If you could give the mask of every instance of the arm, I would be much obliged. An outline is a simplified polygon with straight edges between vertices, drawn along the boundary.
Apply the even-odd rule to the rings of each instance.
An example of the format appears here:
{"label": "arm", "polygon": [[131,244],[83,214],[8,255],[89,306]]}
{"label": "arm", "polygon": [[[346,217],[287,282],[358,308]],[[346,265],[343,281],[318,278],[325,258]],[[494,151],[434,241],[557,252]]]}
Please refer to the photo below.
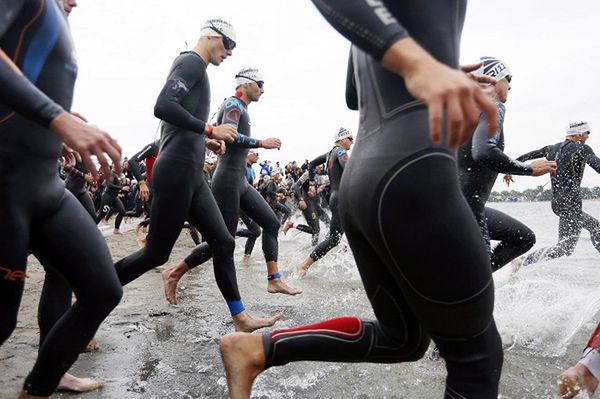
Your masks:
{"label": "arm", "polygon": [[537,150],[535,150],[528,153],[522,155],[515,159],[518,161],[523,162],[534,159],[542,158],[546,158],[548,155],[549,151],[547,146]]}
{"label": "arm", "polygon": [[349,109],[354,110],[359,110],[358,96],[354,74],[354,68],[352,58],[352,50],[351,48],[349,56],[347,72],[346,81],[346,90],[345,94],[346,98],[346,103]]}
{"label": "arm", "polygon": [[337,153],[337,158],[341,168],[344,169],[348,161],[348,155],[347,150],[340,148],[338,148]]}
{"label": "arm", "polygon": [[308,179],[312,181],[314,180],[315,172],[317,166],[325,163],[327,159],[327,153],[321,155],[309,162],[308,167]]}
{"label": "arm", "polygon": [[153,142],[144,147],[143,149],[128,160],[128,162],[131,172],[135,178],[139,182],[145,180],[142,176],[140,168],[140,162],[158,151],[158,147],[157,142]]}
{"label": "arm", "polygon": [[192,88],[206,78],[206,67],[195,54],[187,54],[178,59],[178,64],[173,67],[171,72],[157,99],[154,110],[154,115],[158,118],[168,123],[183,129],[201,134],[205,132],[207,122],[200,120],[193,115],[183,106],[183,102],[186,96]]}
{"label": "arm", "polygon": [[[485,114],[481,114],[479,123],[473,135],[472,146],[472,156],[474,161],[479,162],[495,172],[504,173],[508,173],[516,175],[532,175],[532,168],[524,163],[514,160],[507,156],[497,145],[500,132],[496,132],[494,136],[490,138],[487,134],[487,130],[488,122]],[[504,116],[504,107],[498,106],[498,125],[502,127]]]}
{"label": "arm", "polygon": [[[5,52],[0,49],[0,88],[0,102],[12,110],[37,123],[45,127],[49,127],[52,120],[64,111],[61,107],[53,101],[27,79]],[[22,0],[5,0],[0,2],[0,38],[2,38],[11,25],[19,15],[23,7],[26,2]]]}

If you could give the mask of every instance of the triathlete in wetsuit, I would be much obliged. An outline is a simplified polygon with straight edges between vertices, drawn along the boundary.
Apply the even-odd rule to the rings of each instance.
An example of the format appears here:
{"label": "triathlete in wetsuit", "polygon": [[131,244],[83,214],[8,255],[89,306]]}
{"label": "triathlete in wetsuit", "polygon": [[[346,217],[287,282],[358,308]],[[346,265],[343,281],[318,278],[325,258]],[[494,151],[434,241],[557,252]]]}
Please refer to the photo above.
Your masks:
{"label": "triathlete in wetsuit", "polygon": [[81,160],[77,160],[76,164],[72,167],[66,167],[67,176],[65,180],[65,187],[71,192],[90,215],[94,219],[96,216],[96,212],[92,201],[86,188],[87,178],[89,172]]}
{"label": "triathlete in wetsuit", "polygon": [[217,284],[228,305],[236,329],[251,330],[273,324],[275,319],[254,319],[244,308],[238,289],[233,259],[234,239],[227,229],[215,200],[203,176],[205,152],[205,135],[228,141],[249,139],[238,134],[232,125],[226,124],[214,128],[206,122],[210,107],[210,87],[206,69],[209,63],[217,66],[230,55],[235,45],[235,32],[231,24],[220,19],[213,19],[206,22],[201,31],[201,36],[193,50],[182,53],[175,59],[165,84],[158,97],[155,107],[155,116],[162,120],[160,155],[155,163],[152,177],[153,197],[151,208],[151,224],[145,247],[139,251],[117,262],[115,266],[122,285],[127,284],[153,268],[166,262],[179,235],[182,226],[186,218],[195,225],[210,246],[214,259],[214,271]]}
{"label": "triathlete in wetsuit", "polygon": [[121,200],[118,196],[123,186],[120,177],[113,171],[111,175],[104,180],[105,189],[102,195],[100,205],[95,221],[97,225],[109,212],[111,208],[117,211],[117,215],[114,226],[114,234],[120,234],[120,226],[125,213],[125,209]]}
{"label": "triathlete in wetsuit", "polygon": [[[211,188],[231,237],[235,237],[241,210],[263,229],[262,247],[267,265],[268,292],[295,295],[302,291],[286,286],[278,269],[278,239],[279,223],[274,213],[253,186],[249,184],[245,177],[248,148],[263,147],[269,149],[280,148],[282,142],[276,138],[260,140],[250,138],[251,134],[250,117],[247,108],[251,102],[257,102],[264,92],[264,81],[259,71],[251,67],[239,71],[236,75],[236,94],[224,101],[220,108],[217,118],[219,126],[228,125],[238,130],[238,137],[244,137],[229,144],[226,152],[221,156],[213,177]],[[212,256],[211,247],[205,243],[194,249],[183,262],[163,272],[164,289],[167,300],[171,303],[176,303],[176,286],[181,277],[189,270],[209,260]]]}
{"label": "triathlete in wetsuit", "polygon": [[[77,358],[79,353],[93,337],[99,325],[120,300],[122,293],[105,241],[86,211],[66,188],[56,172],[56,161],[60,155],[63,142],[80,153],[93,174],[97,173],[89,155],[101,157],[102,167],[108,174],[105,153],[115,162],[120,162],[120,147],[107,134],[69,114],[77,71],[74,49],[65,15],[59,3],[52,0],[5,0],[0,3],[0,218],[3,230],[0,241],[0,345],[8,338],[16,326],[17,314],[24,284],[27,256],[30,251],[45,265],[51,265],[73,288],[78,300],[51,329],[41,345],[37,360],[25,382],[23,397],[39,396],[47,397],[55,390],[61,378]],[[72,246],[72,237],[77,237],[78,245]]]}
{"label": "triathlete in wetsuit", "polygon": [[[301,360],[390,363],[417,360],[423,356],[432,337],[439,348],[447,369],[446,398],[497,398],[502,361],[502,346],[492,315],[494,290],[489,259],[478,227],[458,185],[454,152],[451,147],[463,144],[476,127],[480,107],[492,118],[496,109],[479,86],[458,70],[458,52],[466,2],[441,0],[372,1],[354,0],[313,0],[316,5],[334,27],[343,33],[359,47],[352,50],[353,73],[350,77],[358,91],[348,90],[349,106],[360,106],[360,126],[352,156],[345,168],[339,192],[339,214],[377,320],[370,321],[349,317],[294,329],[274,331],[262,337],[250,334],[231,334],[221,340],[221,351],[226,370],[230,397],[249,398],[253,379],[265,368]],[[448,109],[448,133],[443,135],[443,109]],[[490,130],[495,129],[496,122],[492,119]]]}
{"label": "triathlete in wetsuit", "polygon": [[591,147],[585,144],[589,136],[590,129],[588,124],[584,122],[573,122],[567,129],[567,137],[565,141],[536,150],[521,156],[516,159],[523,161],[540,158],[556,161],[557,167],[557,173],[551,178],[552,194],[551,206],[553,211],[559,218],[559,242],[553,246],[536,250],[524,257],[522,264],[526,265],[564,256],[570,256],[573,252],[583,228],[590,232],[592,244],[600,253],[600,225],[599,221],[582,210],[582,200],[580,186],[586,164],[591,166],[596,172],[600,173],[600,159],[595,154]]}
{"label": "triathlete in wetsuit", "polygon": [[[497,177],[498,173],[511,173],[517,175],[530,175],[537,176],[555,171],[555,163],[542,161],[531,166],[512,159],[504,153],[505,143],[503,125],[506,110],[505,106],[512,77],[509,68],[504,62],[492,57],[481,57],[482,65],[477,73],[493,77],[496,81],[494,92],[498,113],[497,117],[499,128],[492,138],[487,135],[488,122],[485,115],[481,115],[479,124],[471,139],[458,150],[458,175],[463,193],[477,220],[491,259],[492,270],[495,271],[529,250],[535,243],[535,233],[521,222],[498,210],[485,206]],[[501,241],[492,250],[490,240]]]}
{"label": "triathlete in wetsuit", "polygon": [[291,210],[286,205],[281,202],[285,197],[284,190],[280,187],[281,179],[281,175],[279,171],[276,170],[272,172],[271,177],[265,186],[263,191],[264,197],[270,207],[278,218],[279,224],[283,227],[291,216]]}
{"label": "triathlete in wetsuit", "polygon": [[329,233],[324,241],[318,244],[308,257],[300,264],[296,268],[296,272],[299,277],[304,277],[311,265],[323,257],[332,249],[339,244],[344,233],[340,217],[338,213],[339,188],[345,166],[348,161],[348,154],[353,142],[353,137],[351,132],[347,129],[341,127],[334,133],[334,138],[335,146],[327,153],[309,163],[310,180],[314,181],[314,169],[316,165],[325,161],[330,181],[331,193],[329,203],[332,214]]}
{"label": "triathlete in wetsuit", "polygon": [[[129,170],[138,183],[139,194],[138,199],[143,202],[141,207],[136,207],[136,211],[128,212],[124,215],[127,217],[140,217],[142,210],[146,211],[148,219],[146,226],[149,224],[151,193],[151,180],[153,167],[159,153],[160,140],[156,140],[151,143],[147,144],[144,148],[128,160]],[[144,176],[141,171],[140,165],[142,161],[145,161],[146,167],[146,173]]]}

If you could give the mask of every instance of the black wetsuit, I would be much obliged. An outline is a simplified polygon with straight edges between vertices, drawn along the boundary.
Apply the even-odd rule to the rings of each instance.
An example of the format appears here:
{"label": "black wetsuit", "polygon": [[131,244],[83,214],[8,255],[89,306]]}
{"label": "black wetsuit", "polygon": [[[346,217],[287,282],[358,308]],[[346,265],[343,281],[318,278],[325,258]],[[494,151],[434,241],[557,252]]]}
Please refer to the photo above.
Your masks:
{"label": "black wetsuit", "polygon": [[278,216],[280,225],[282,225],[290,218],[291,214],[291,210],[284,204],[279,201],[276,194],[284,193],[277,182],[272,179],[264,186],[264,197],[274,213]]}
{"label": "black wetsuit", "polygon": [[322,220],[325,224],[329,226],[331,221],[326,213],[322,208],[320,204],[320,197],[317,193],[317,188],[314,180],[309,179],[309,173],[307,170],[295,183],[292,188],[295,196],[298,201],[304,201],[306,205],[305,209],[301,210],[304,217],[308,225],[298,224],[295,227],[299,230],[312,235],[312,245],[317,246],[320,232],[320,227],[319,220]]}
{"label": "black wetsuit", "polygon": [[[242,237],[246,237],[247,239],[245,246],[244,253],[246,256],[250,256],[252,254],[255,243],[257,239],[261,234],[262,230],[259,225],[255,222],[242,211],[240,213],[240,217],[246,227],[245,229],[238,229],[236,232],[236,236]],[[245,178],[249,185],[253,186],[255,178],[255,174],[253,169],[251,165],[246,164],[246,169]]]}
{"label": "black wetsuit", "polygon": [[65,182],[65,186],[78,200],[81,204],[92,217],[95,218],[96,214],[95,208],[86,188],[85,176],[87,175],[88,171],[84,164],[81,162],[77,162],[75,166],[70,168],[66,168],[67,176]]}
{"label": "black wetsuit", "polygon": [[100,206],[99,210],[95,219],[97,225],[104,217],[108,215],[111,210],[111,208],[117,211],[117,216],[115,220],[115,229],[119,229],[123,218],[126,212],[123,204],[121,200],[118,196],[123,186],[119,177],[116,173],[112,172],[111,177],[106,179],[104,183],[105,187],[104,193],[102,195]]}
{"label": "black wetsuit", "polygon": [[[246,105],[240,98],[232,97],[223,102],[217,117],[218,124],[229,124],[237,128],[244,140],[237,140],[229,145],[225,154],[221,155],[213,177],[211,188],[231,236],[235,236],[240,215],[240,210],[262,228],[262,247],[266,262],[277,261],[278,253],[278,239],[279,223],[276,216],[269,206],[257,191],[246,179],[246,160],[248,153],[248,148],[255,148],[259,147],[259,140],[251,139],[250,120]],[[188,267],[192,268],[210,259],[211,255],[211,248],[205,244],[201,244],[184,260]]]}
{"label": "black wetsuit", "polygon": [[117,262],[115,266],[122,284],[127,284],[153,268],[166,263],[184,223],[187,219],[197,228],[210,246],[214,256],[214,271],[217,284],[233,315],[241,313],[244,309],[238,289],[233,259],[234,239],[227,229],[215,200],[204,178],[205,140],[204,131],[210,108],[210,87],[205,62],[196,52],[183,52],[175,59],[166,82],[158,97],[155,107],[155,116],[162,120],[160,154],[155,163],[152,176],[153,198],[151,206],[151,222],[145,248]]}
{"label": "black wetsuit", "polygon": [[[531,167],[521,162],[513,160],[504,153],[504,133],[503,126],[505,114],[505,107],[503,103],[497,102],[499,128],[492,138],[488,136],[488,122],[485,115],[481,114],[479,123],[471,139],[458,150],[458,173],[462,191],[477,220],[491,259],[492,271],[497,270],[512,260],[525,253],[535,244],[535,233],[521,222],[498,210],[485,206],[490,195],[498,173],[508,173],[518,175],[532,175]],[[490,240],[501,241],[492,250]]]}
{"label": "black wetsuit", "polygon": [[[142,212],[145,211],[149,219],[150,214],[150,206],[152,194],[151,175],[152,165],[150,165],[150,171],[144,177],[141,170],[140,165],[143,160],[151,159],[153,164],[158,155],[160,142],[157,140],[148,144],[140,151],[128,160],[129,169],[134,178],[139,182],[143,180],[147,182],[147,185],[150,192],[150,196],[146,201],[142,201],[137,194],[135,201],[136,205],[134,211],[126,212],[125,217],[137,217],[141,216]],[[149,224],[149,220],[146,224]]]}
{"label": "black wetsuit", "polygon": [[572,254],[578,241],[582,227],[590,232],[592,244],[600,253],[600,225],[599,221],[582,210],[582,200],[580,186],[586,164],[590,165],[596,172],[600,173],[600,160],[589,146],[581,143],[577,143],[567,139],[563,142],[541,148],[521,156],[516,159],[523,161],[540,158],[557,161],[557,172],[551,179],[552,191],[553,195],[551,204],[553,212],[559,217],[559,242],[553,246],[536,250],[524,258],[524,264],[530,264],[563,256],[568,256]]}
{"label": "black wetsuit", "polygon": [[[458,68],[460,37],[466,6],[466,1],[430,0],[383,1],[343,0],[312,0],[330,23],[363,50],[353,47],[347,101],[350,106],[360,105],[360,125],[352,156],[345,168],[339,192],[339,214],[377,320],[368,322],[355,317],[335,320],[291,330],[280,330],[264,336],[266,367],[302,360],[321,360],[355,362],[397,362],[418,360],[426,352],[431,336],[439,348],[448,370],[445,394],[447,398],[497,398],[502,361],[502,345],[493,318],[494,289],[489,258],[478,227],[458,184],[454,151],[443,145],[434,147],[430,142],[427,109],[407,92],[402,78],[384,69],[378,62],[390,45],[409,34],[438,60],[454,68]],[[351,89],[355,81],[358,93]]]}
{"label": "black wetsuit", "polygon": [[[51,329],[40,348],[37,360],[23,387],[30,395],[49,396],[55,390],[60,379],[76,360],[79,353],[92,338],[100,324],[120,300],[122,293],[105,241],[86,211],[64,185],[56,172],[56,162],[60,155],[62,142],[48,128],[51,121],[64,110],[70,109],[77,70],[69,28],[61,4],[54,0],[2,0],[0,4],[0,46],[24,74],[17,74],[4,59],[0,56],[0,220],[2,224],[0,241],[0,345],[8,338],[16,326],[17,314],[25,280],[25,272],[28,252],[33,253],[46,268],[51,268],[65,278],[76,294],[78,300]],[[75,237],[77,245],[72,244]]]}
{"label": "black wetsuit", "polygon": [[310,175],[309,179],[314,180],[314,167],[320,163],[321,159],[325,160],[327,171],[330,181],[331,192],[329,201],[329,205],[332,213],[329,232],[325,240],[317,245],[310,255],[311,259],[315,262],[324,256],[332,249],[340,243],[342,236],[344,232],[341,220],[338,213],[338,193],[340,184],[345,166],[348,161],[348,154],[346,149],[336,146],[334,146],[328,153],[323,155],[318,161],[313,160],[309,165],[309,171]]}

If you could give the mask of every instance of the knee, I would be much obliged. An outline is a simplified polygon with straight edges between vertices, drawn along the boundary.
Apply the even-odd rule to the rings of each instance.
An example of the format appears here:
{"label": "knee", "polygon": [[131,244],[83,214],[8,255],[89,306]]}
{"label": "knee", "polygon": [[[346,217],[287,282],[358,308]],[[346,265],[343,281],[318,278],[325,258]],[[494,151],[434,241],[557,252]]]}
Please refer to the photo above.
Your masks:
{"label": "knee", "polygon": [[233,252],[235,248],[235,240],[231,235],[227,235],[227,236],[215,241],[214,244],[211,244],[211,248],[214,254],[218,256],[230,256]]}
{"label": "knee", "polygon": [[[121,285],[117,282],[116,284],[112,284],[104,286],[95,297],[91,301],[87,303],[87,306],[90,306],[94,308],[92,311],[105,317],[119,304],[122,298],[123,294],[123,290]],[[83,306],[86,306],[86,302],[82,303],[78,300]]]}
{"label": "knee", "polygon": [[530,249],[534,246],[536,242],[536,238],[535,234],[532,230],[528,229],[528,230],[524,232],[522,236],[521,235],[522,244],[526,251]]}

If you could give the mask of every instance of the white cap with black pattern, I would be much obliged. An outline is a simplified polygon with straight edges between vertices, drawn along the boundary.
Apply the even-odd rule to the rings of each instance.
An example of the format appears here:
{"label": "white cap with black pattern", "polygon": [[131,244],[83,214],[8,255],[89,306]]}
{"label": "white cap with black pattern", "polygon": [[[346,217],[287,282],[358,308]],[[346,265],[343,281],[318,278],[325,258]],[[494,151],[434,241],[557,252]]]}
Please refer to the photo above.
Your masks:
{"label": "white cap with black pattern", "polygon": [[264,82],[264,78],[258,69],[254,68],[244,68],[239,71],[235,76],[236,82],[236,87],[246,83],[259,82]]}
{"label": "white cap with black pattern", "polygon": [[566,136],[570,136],[579,135],[590,132],[590,127],[588,123],[583,121],[577,121],[569,124],[566,129]]}
{"label": "white cap with black pattern", "polygon": [[477,70],[472,73],[475,75],[482,75],[491,77],[498,81],[508,77],[509,83],[512,76],[509,68],[507,64],[503,61],[494,57],[484,56],[479,58],[481,63],[482,61],[482,66]]}
{"label": "white cap with black pattern", "polygon": [[236,31],[232,24],[224,20],[219,18],[210,19],[205,22],[201,30],[200,35],[201,37],[206,36],[211,37],[220,36],[220,32],[225,35],[235,42],[237,42]]}
{"label": "white cap with black pattern", "polygon": [[341,127],[337,129],[334,134],[334,142],[350,137],[354,137],[353,136],[352,132],[347,129],[343,127]]}

